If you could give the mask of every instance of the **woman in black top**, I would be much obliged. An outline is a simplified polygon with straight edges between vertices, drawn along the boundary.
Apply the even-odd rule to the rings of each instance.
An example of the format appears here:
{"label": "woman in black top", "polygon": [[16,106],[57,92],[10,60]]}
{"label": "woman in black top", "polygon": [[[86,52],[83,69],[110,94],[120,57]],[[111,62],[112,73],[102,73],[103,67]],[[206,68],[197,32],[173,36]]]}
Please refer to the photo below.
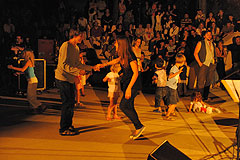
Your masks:
{"label": "woman in black top", "polygon": [[136,111],[134,107],[134,99],[137,95],[137,92],[140,86],[139,85],[138,70],[137,59],[135,55],[131,50],[131,46],[128,39],[124,36],[117,38],[116,42],[115,43],[116,50],[118,54],[118,58],[114,59],[111,61],[104,64],[99,64],[100,68],[119,63],[121,64],[123,75],[121,81],[121,88],[123,92],[123,96],[120,103],[120,108],[124,113],[132,122],[134,124],[136,131],[129,137],[132,139],[137,139],[142,133],[145,128],[142,124],[139,119]]}

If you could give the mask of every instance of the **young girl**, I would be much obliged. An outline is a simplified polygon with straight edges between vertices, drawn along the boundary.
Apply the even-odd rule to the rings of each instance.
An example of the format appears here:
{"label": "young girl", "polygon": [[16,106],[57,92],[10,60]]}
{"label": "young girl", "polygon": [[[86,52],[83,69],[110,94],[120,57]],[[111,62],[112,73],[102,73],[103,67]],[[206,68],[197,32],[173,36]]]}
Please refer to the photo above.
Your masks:
{"label": "young girl", "polygon": [[35,65],[34,60],[34,54],[32,50],[26,50],[23,52],[23,56],[25,63],[25,64],[22,68],[18,68],[11,65],[8,65],[8,68],[11,69],[21,72],[25,72],[25,76],[26,76],[28,82],[27,91],[27,98],[31,106],[30,111],[33,114],[37,113],[41,113],[45,111],[47,107],[39,102],[37,99],[36,90],[37,90],[38,80],[36,76],[35,77],[34,69]]}
{"label": "young girl", "polygon": [[120,81],[118,73],[119,72],[121,68],[120,69],[120,64],[115,64],[110,67],[111,72],[109,72],[103,80],[103,82],[107,82],[108,80],[108,95],[110,102],[109,106],[108,107],[107,118],[105,119],[109,120],[113,119],[111,117],[112,110],[114,114],[113,117],[115,119],[121,119],[117,114],[117,101],[119,96],[120,90]]}
{"label": "young girl", "polygon": [[194,92],[192,96],[192,100],[190,104],[189,111],[188,111],[189,113],[192,109],[193,112],[203,112],[209,114],[210,114],[214,111],[218,113],[222,112],[218,109],[211,106],[208,106],[203,102],[202,97],[200,92]]}
{"label": "young girl", "polygon": [[[80,96],[85,96],[84,87],[84,86],[86,83],[86,75],[83,75],[79,74],[79,75],[75,77],[75,81],[76,93],[76,102],[75,107],[82,107],[83,105],[80,101]],[[83,57],[83,55],[81,52],[79,55],[79,58],[82,64],[85,64]]]}

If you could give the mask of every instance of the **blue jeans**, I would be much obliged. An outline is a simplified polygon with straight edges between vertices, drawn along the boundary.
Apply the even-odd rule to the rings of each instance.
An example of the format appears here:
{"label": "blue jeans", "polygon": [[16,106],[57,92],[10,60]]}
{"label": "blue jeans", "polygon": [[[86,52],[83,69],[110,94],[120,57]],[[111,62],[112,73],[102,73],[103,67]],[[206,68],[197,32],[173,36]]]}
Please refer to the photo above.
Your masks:
{"label": "blue jeans", "polygon": [[131,98],[127,99],[125,97],[125,91],[122,92],[124,93],[120,103],[120,108],[125,115],[131,120],[134,125],[136,130],[142,128],[143,126],[139,119],[136,111],[134,107],[134,99],[137,95],[137,91],[139,90],[136,89],[132,89],[131,92]]}
{"label": "blue jeans", "polygon": [[75,101],[74,86],[75,85],[66,81],[57,80],[56,78],[56,85],[60,90],[60,95],[62,103],[61,114],[60,127],[59,132],[62,132],[68,129],[69,129],[70,126],[72,126],[72,120],[74,112],[73,110]]}
{"label": "blue jeans", "polygon": [[166,95],[166,87],[156,87],[155,96],[155,107],[157,108],[161,106],[161,101]]}

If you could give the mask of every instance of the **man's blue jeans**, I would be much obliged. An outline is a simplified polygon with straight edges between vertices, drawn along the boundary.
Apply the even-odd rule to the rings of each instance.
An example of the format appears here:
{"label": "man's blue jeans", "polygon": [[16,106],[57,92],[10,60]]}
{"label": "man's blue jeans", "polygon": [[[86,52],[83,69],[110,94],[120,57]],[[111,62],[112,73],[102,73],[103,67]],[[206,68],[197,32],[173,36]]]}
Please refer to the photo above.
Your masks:
{"label": "man's blue jeans", "polygon": [[60,95],[62,103],[61,114],[60,127],[59,132],[62,132],[68,129],[69,129],[70,126],[72,126],[72,120],[74,112],[73,111],[75,100],[74,88],[74,84],[70,83],[66,81],[57,80],[56,78],[56,85],[60,90]]}

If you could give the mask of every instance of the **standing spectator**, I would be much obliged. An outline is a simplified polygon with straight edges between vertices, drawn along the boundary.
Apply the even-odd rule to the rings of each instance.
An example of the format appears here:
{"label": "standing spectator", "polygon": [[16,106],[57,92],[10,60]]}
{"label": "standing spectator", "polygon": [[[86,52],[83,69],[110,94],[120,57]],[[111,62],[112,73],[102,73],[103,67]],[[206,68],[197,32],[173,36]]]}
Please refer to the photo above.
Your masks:
{"label": "standing spectator", "polygon": [[204,100],[208,100],[208,97],[211,83],[212,83],[213,78],[216,67],[216,60],[215,45],[212,41],[212,35],[210,31],[203,32],[204,40],[198,42],[198,43],[195,49],[194,54],[195,59],[199,66],[200,67],[199,72],[197,78],[197,85],[198,89],[202,95],[202,96]]}
{"label": "standing spectator", "polygon": [[58,61],[57,69],[55,71],[56,84],[57,86],[60,90],[60,94],[62,102],[62,109],[61,114],[60,127],[59,131],[60,135],[74,135],[78,133],[78,131],[74,128],[72,124],[72,120],[74,112],[73,110],[75,101],[74,86],[74,84],[75,76],[79,75],[79,73],[83,74],[86,72],[83,70],[91,71],[92,67],[87,65],[81,64],[79,60],[79,48],[77,44],[81,43],[84,37],[84,35],[82,31],[80,32],[75,29],[71,29],[70,32],[70,40],[63,43],[61,47],[60,46]]}
{"label": "standing spectator", "polygon": [[217,47],[216,48],[217,64],[217,65],[216,69],[220,80],[224,78],[226,76],[225,69],[224,57],[226,57],[228,53],[226,52],[228,52],[226,47],[223,46],[223,42],[221,39],[218,43]]}
{"label": "standing spectator", "polygon": [[[34,59],[34,54],[32,50],[26,50],[23,52],[23,56],[25,63],[25,65],[21,68],[15,67],[11,65],[8,65],[8,68],[11,69],[15,70],[19,72],[25,72],[25,76],[26,76],[28,82],[27,89],[27,99],[31,106],[29,108],[31,114],[41,113],[45,111],[47,108],[46,106],[41,103],[37,100],[37,93],[36,95],[37,90],[38,80],[34,72],[35,63]],[[17,73],[19,74],[21,73]]]}
{"label": "standing spectator", "polygon": [[233,39],[233,43],[227,46],[228,50],[230,50],[232,54],[232,66],[233,64],[232,69],[234,70],[239,68],[240,64],[240,36],[235,37]]}
{"label": "standing spectator", "polygon": [[156,20],[155,28],[154,26],[156,33],[158,31],[162,31],[163,29],[161,22],[162,22],[162,18],[165,13],[166,12],[162,12],[162,13],[159,11],[157,11],[157,14],[155,18]]}

